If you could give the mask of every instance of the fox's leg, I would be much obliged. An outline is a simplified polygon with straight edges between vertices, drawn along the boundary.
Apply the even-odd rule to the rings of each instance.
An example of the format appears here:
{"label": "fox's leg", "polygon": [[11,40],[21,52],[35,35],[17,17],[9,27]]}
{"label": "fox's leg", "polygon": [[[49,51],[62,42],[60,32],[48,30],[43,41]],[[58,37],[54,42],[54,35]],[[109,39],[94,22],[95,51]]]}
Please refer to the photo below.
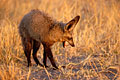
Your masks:
{"label": "fox's leg", "polygon": [[37,58],[37,52],[40,46],[40,42],[39,42],[35,40],[33,40],[33,55],[34,61],[35,61],[37,65],[43,66],[39,61]]}
{"label": "fox's leg", "polygon": [[44,45],[44,57],[43,62],[46,67],[47,56],[49,58],[52,65],[54,67],[57,69],[59,68],[57,67],[53,58],[53,57],[50,47],[48,47]]}
{"label": "fox's leg", "polygon": [[22,38],[22,41],[24,49],[25,56],[27,57],[28,65],[28,67],[31,66],[31,54],[32,44],[32,40],[28,38],[24,38],[23,40]]}
{"label": "fox's leg", "polygon": [[47,65],[47,56],[46,51],[45,47],[46,49],[45,45],[43,45],[44,49],[43,58],[43,63],[45,67],[49,67]]}
{"label": "fox's leg", "polygon": [[49,58],[50,59],[52,66],[56,68],[57,70],[58,68],[55,63],[53,56],[53,55],[50,48],[47,48],[48,59]]}

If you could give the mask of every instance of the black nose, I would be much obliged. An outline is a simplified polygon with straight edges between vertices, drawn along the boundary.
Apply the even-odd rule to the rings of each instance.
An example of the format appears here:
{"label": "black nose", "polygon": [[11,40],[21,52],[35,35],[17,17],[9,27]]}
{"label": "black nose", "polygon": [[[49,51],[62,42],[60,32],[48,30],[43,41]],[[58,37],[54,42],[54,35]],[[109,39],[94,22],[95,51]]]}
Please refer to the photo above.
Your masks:
{"label": "black nose", "polygon": [[75,47],[75,45],[73,44],[70,46]]}

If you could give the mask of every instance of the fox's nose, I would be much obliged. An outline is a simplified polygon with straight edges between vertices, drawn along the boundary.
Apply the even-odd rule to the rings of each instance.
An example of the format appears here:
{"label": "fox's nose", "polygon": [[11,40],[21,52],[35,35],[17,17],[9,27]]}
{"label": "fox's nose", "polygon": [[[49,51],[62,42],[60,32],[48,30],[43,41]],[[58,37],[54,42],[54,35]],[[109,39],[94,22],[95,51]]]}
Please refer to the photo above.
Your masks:
{"label": "fox's nose", "polygon": [[75,47],[74,43],[70,45],[73,47]]}
{"label": "fox's nose", "polygon": [[72,39],[67,42],[73,47],[75,47],[73,40],[74,39]]}

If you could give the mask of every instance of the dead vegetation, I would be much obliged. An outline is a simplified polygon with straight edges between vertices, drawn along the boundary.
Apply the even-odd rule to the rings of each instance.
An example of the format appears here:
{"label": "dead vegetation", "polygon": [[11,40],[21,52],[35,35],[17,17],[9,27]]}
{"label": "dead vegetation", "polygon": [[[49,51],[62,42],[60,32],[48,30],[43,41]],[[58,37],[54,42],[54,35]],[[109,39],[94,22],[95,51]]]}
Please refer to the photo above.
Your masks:
{"label": "dead vegetation", "polygon": [[[118,0],[53,0],[55,1],[47,0],[2,0],[0,4],[0,80],[29,80],[33,79],[37,80],[42,79],[71,80],[75,80],[73,79],[80,80],[119,80],[120,78],[120,13],[120,1]],[[36,8],[47,13],[54,18],[60,21],[68,22],[66,21],[68,21],[77,15],[78,15],[82,16],[74,31],[74,40],[76,47],[73,48],[68,45],[66,48],[63,48],[61,43],[56,43],[52,48],[56,62],[58,62],[60,70],[53,70],[52,67],[46,69],[38,66],[34,65],[30,68],[27,67],[27,61],[22,49],[20,37],[18,32],[18,28],[17,28],[22,17],[32,9],[36,9]],[[38,56],[39,56],[39,60],[42,64],[43,53],[43,49],[41,45]],[[65,68],[61,67],[65,65]],[[34,64],[35,64],[33,60],[32,62]],[[49,60],[48,63],[50,65]]]}

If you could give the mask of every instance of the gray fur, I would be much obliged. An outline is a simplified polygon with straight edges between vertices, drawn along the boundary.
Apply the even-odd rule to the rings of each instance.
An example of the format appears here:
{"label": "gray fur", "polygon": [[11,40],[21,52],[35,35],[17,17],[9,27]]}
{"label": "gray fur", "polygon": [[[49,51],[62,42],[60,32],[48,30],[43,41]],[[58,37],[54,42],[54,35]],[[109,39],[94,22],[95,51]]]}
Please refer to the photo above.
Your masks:
{"label": "gray fur", "polygon": [[70,45],[74,46],[72,35],[72,32],[75,26],[79,20],[80,17],[78,16],[77,15],[74,19],[67,23],[60,22],[53,19],[44,13],[38,10],[32,10],[32,11],[25,15],[21,21],[19,26],[19,30],[21,37],[24,49],[25,50],[27,49],[28,51],[30,46],[30,50],[31,49],[34,43],[33,44],[33,40],[34,40],[39,43],[42,44],[40,43],[44,44],[49,47],[53,45],[56,42],[63,42],[68,41],[66,42],[70,43]]}

